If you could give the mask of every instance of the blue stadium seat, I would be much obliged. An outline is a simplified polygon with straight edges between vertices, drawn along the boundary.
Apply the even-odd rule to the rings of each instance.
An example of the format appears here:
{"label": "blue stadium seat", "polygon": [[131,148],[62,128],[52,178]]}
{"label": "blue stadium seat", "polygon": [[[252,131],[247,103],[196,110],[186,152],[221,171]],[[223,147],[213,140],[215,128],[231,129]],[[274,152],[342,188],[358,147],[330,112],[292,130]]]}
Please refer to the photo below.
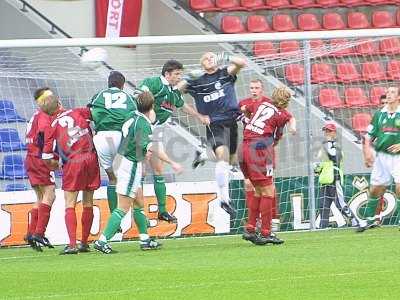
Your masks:
{"label": "blue stadium seat", "polygon": [[28,190],[28,188],[25,184],[21,184],[15,183],[17,184],[8,184],[5,189],[6,192],[17,191],[24,191]]}
{"label": "blue stadium seat", "polygon": [[26,146],[20,139],[18,133],[16,129],[8,128],[3,128],[5,129],[0,129],[0,151],[2,152],[17,151],[26,150]]}
{"label": "blue stadium seat", "polygon": [[26,119],[18,115],[15,108],[13,103],[11,101],[5,100],[0,100],[0,123],[17,122],[26,122]]}
{"label": "blue stadium seat", "polygon": [[11,179],[9,180],[28,178],[24,164],[23,158],[19,155],[5,155],[4,158],[0,168],[0,179]]}

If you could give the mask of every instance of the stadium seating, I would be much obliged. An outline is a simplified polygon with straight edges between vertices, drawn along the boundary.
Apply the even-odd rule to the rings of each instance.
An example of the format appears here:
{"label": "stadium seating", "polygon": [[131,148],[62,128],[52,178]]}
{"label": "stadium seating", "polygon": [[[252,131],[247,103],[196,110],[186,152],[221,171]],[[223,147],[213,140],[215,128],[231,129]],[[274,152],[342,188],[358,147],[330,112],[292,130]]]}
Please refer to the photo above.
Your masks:
{"label": "stadium seating", "polygon": [[364,13],[360,12],[349,12],[347,18],[348,16],[348,28],[353,29],[363,29],[370,28],[370,25],[367,17]]}
{"label": "stadium seating", "polygon": [[353,55],[355,54],[354,49],[353,47],[349,47],[349,41],[346,39],[331,39],[329,43],[332,48],[333,49],[337,48],[338,50],[331,53],[332,56],[339,57]]}
{"label": "stadium seating", "polygon": [[400,54],[400,42],[399,38],[398,38],[392,37],[394,38],[389,38],[381,40],[379,44],[379,49],[380,53],[390,55],[396,54]]}
{"label": "stadium seating", "polygon": [[396,21],[392,13],[388,11],[374,11],[372,14],[372,26],[376,28],[381,28],[396,27]]}
{"label": "stadium seating", "polygon": [[304,14],[300,14],[298,17],[298,28],[302,31],[310,31],[315,30],[313,31],[320,30],[321,30],[321,26],[315,14],[307,13]]}
{"label": "stadium seating", "polygon": [[286,41],[281,41],[279,44],[279,51],[281,54],[286,53],[288,53],[301,50],[300,49],[300,46],[299,41],[293,40],[290,40]]}
{"label": "stadium seating", "polygon": [[337,66],[337,77],[340,82],[345,83],[355,82],[360,81],[361,77],[353,63],[339,63]]}
{"label": "stadium seating", "polygon": [[0,168],[0,179],[10,179],[10,180],[27,178],[27,175],[24,164],[23,159],[20,155],[5,155],[4,158]]}
{"label": "stadium seating", "polygon": [[306,8],[313,7],[317,6],[314,0],[292,0],[290,1],[292,5],[292,6],[298,8],[298,9],[302,9]]}
{"label": "stadium seating", "polygon": [[356,87],[350,87],[352,88],[347,88],[344,93],[345,95],[345,104],[350,107],[360,107],[367,106],[369,105],[369,101],[365,94],[364,90],[362,88]]}
{"label": "stadium seating", "polygon": [[238,0],[215,0],[215,3],[216,7],[224,11],[232,11],[245,10],[245,8],[240,5],[240,1]]}
{"label": "stadium seating", "polygon": [[360,43],[355,46],[355,50],[356,54],[363,55],[376,55],[378,52],[377,44],[373,41],[370,39],[365,39]]}
{"label": "stadium seating", "polygon": [[370,82],[383,80],[387,78],[386,77],[385,71],[379,61],[372,61],[370,62],[366,62],[362,64],[362,75],[363,79]]}
{"label": "stadium seating", "polygon": [[264,2],[264,0],[241,0],[241,6],[249,10],[253,10],[266,9],[267,7]]}
{"label": "stadium seating", "polygon": [[386,89],[385,87],[375,86],[370,89],[369,97],[370,99],[370,104],[373,106],[380,106],[381,104],[381,100],[380,98],[381,96],[386,94]]}
{"label": "stadium seating", "polygon": [[260,15],[252,15],[247,18],[247,30],[250,32],[256,33],[259,32],[270,32],[272,31],[265,17]]}
{"label": "stadium seating", "polygon": [[219,9],[215,7],[215,5],[213,1],[211,0],[190,0],[189,3],[190,8],[195,11],[199,12],[203,12],[218,11]]}
{"label": "stadium seating", "polygon": [[272,28],[276,31],[293,31],[297,30],[290,15],[284,14],[276,14],[278,15],[274,15],[272,21]]}
{"label": "stadium seating", "polygon": [[347,7],[351,7],[363,5],[365,4],[364,1],[365,0],[340,0],[340,3],[345,6]]}
{"label": "stadium seating", "polygon": [[336,78],[335,74],[330,64],[322,63],[317,63],[312,65],[311,76],[312,83],[326,83],[335,82]]}
{"label": "stadium seating", "polygon": [[26,150],[26,144],[22,143],[19,137],[18,133],[16,129],[8,128],[3,128],[5,129],[0,129],[0,152],[17,151]]}
{"label": "stadium seating", "polygon": [[17,112],[12,102],[7,100],[0,100],[0,123],[19,122],[26,122],[26,119],[20,116]]}
{"label": "stadium seating", "polygon": [[11,184],[7,184],[5,188],[5,192],[20,191],[24,191],[28,190],[28,187],[24,184],[18,183],[15,183]]}
{"label": "stadium seating", "polygon": [[353,115],[352,120],[352,126],[353,130],[359,133],[365,133],[369,124],[370,124],[372,118],[370,114],[366,113],[357,113]]}
{"label": "stadium seating", "polygon": [[253,52],[256,57],[261,57],[273,55],[278,53],[277,49],[275,48],[273,43],[268,41],[256,41],[253,46]]}
{"label": "stadium seating", "polygon": [[246,30],[239,16],[224,16],[221,21],[221,28],[222,32],[227,33],[233,34],[236,33],[242,33],[246,32]]}
{"label": "stadium seating", "polygon": [[329,7],[338,6],[339,4],[339,0],[316,0],[317,5],[319,6],[328,8]]}
{"label": "stadium seating", "polygon": [[319,104],[324,107],[332,109],[333,108],[340,108],[344,107],[344,104],[341,98],[337,89],[329,88],[322,88],[319,92],[318,98],[319,100]]}
{"label": "stadium seating", "polygon": [[341,15],[338,13],[327,13],[323,15],[323,19],[322,24],[323,24],[323,28],[327,30],[337,30],[346,29],[346,25],[343,20]]}
{"label": "stadium seating", "polygon": [[304,66],[300,64],[292,64],[285,66],[285,76],[288,81],[292,84],[297,85],[303,84],[304,82]]}
{"label": "stadium seating", "polygon": [[264,0],[266,1],[266,5],[271,9],[276,9],[291,8],[292,6],[289,1],[290,0]]}
{"label": "stadium seating", "polygon": [[388,79],[395,80],[400,80],[400,61],[398,60],[392,60],[388,62],[387,67],[387,75]]}

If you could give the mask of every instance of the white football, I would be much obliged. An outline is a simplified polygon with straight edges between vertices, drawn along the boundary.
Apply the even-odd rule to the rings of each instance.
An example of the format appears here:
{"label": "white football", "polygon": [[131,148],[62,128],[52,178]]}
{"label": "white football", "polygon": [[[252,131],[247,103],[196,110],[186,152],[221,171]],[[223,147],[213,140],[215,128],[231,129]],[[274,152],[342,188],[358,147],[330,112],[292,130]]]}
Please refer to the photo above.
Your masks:
{"label": "white football", "polygon": [[93,48],[88,51],[83,53],[81,57],[81,63],[86,66],[93,69],[100,67],[102,64],[102,62],[106,62],[108,57],[107,51],[105,49],[97,47],[98,48]]}

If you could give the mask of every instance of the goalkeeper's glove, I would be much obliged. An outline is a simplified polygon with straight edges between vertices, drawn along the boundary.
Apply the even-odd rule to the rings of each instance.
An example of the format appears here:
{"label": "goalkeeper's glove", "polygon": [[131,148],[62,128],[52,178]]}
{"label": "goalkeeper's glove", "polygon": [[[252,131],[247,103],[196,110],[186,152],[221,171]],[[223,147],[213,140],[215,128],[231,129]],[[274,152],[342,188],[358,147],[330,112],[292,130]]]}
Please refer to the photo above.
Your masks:
{"label": "goalkeeper's glove", "polygon": [[191,80],[195,80],[202,76],[204,73],[204,71],[200,69],[194,69],[196,70],[192,70],[188,73],[183,76],[183,79],[187,81]]}
{"label": "goalkeeper's glove", "polygon": [[316,174],[317,176],[321,173],[322,169],[322,167],[320,163],[315,163],[313,164],[315,176]]}
{"label": "goalkeeper's glove", "polygon": [[221,53],[217,53],[214,58],[214,64],[217,66],[221,65],[230,61],[232,57],[228,52],[219,52]]}

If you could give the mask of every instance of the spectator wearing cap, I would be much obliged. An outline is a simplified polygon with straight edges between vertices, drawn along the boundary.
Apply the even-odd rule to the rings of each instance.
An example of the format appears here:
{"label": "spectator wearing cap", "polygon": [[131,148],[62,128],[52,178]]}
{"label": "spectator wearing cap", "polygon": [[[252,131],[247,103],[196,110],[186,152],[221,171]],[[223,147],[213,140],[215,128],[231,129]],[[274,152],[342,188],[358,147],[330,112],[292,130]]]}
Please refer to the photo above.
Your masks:
{"label": "spectator wearing cap", "polygon": [[343,216],[351,220],[353,226],[359,225],[355,216],[351,211],[344,199],[343,187],[343,152],[337,144],[337,128],[334,122],[329,122],[324,125],[322,129],[324,133],[324,140],[321,148],[318,153],[318,160],[319,160],[314,169],[316,174],[319,178],[320,192],[320,203],[319,207],[320,219],[320,223],[319,228],[325,228],[329,226],[329,218],[332,202],[339,209]]}

